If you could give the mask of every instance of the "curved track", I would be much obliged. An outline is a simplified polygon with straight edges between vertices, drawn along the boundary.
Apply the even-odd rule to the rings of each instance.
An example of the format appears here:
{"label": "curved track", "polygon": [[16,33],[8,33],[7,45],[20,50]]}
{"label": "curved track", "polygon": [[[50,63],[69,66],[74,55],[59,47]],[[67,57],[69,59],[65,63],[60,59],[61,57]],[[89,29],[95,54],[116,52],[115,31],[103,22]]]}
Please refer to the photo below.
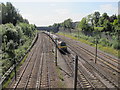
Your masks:
{"label": "curved track", "polygon": [[14,90],[18,89],[19,88],[27,89],[34,88],[42,89],[43,88],[48,88],[57,87],[57,75],[55,71],[54,59],[50,59],[51,55],[53,58],[53,54],[52,56],[50,50],[52,49],[52,45],[50,43],[49,45],[49,40],[47,36],[42,33],[39,33],[38,39],[37,41],[29,53],[27,58],[23,65],[22,65],[20,69],[17,73],[17,80],[11,83],[10,88],[14,88]]}

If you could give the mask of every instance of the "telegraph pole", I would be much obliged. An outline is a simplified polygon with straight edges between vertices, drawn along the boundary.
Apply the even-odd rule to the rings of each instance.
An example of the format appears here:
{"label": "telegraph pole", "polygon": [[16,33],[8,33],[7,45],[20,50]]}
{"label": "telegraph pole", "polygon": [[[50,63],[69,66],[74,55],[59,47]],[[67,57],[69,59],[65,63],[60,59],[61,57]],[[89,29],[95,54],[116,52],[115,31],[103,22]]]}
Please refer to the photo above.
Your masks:
{"label": "telegraph pole", "polygon": [[74,90],[76,90],[77,86],[77,75],[78,71],[77,73],[78,69],[78,56],[76,54],[75,61],[75,66],[74,79]]}
{"label": "telegraph pole", "polygon": [[57,39],[55,39],[56,44],[55,45],[56,49],[55,47],[55,63],[57,67]]}
{"label": "telegraph pole", "polygon": [[14,58],[14,66],[15,78],[15,82],[17,80],[16,69],[16,62]]}
{"label": "telegraph pole", "polygon": [[98,41],[96,37],[96,47],[95,58],[95,63],[97,63],[97,45]]}
{"label": "telegraph pole", "polygon": [[79,29],[78,31],[78,41],[79,39]]}

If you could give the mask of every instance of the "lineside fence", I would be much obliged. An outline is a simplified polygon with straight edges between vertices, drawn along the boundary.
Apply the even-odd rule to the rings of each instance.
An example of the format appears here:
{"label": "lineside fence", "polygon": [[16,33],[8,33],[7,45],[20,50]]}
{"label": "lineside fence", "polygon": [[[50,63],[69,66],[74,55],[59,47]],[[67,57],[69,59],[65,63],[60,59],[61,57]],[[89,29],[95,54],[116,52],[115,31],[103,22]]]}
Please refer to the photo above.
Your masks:
{"label": "lineside fence", "polygon": [[[2,77],[0,81],[0,86],[2,86],[10,77],[10,75],[14,70],[16,66],[20,64],[20,63],[24,58],[28,52],[29,52],[36,42],[38,38],[38,33],[36,33],[35,37],[32,42],[30,46],[21,58],[21,59],[17,61],[16,65],[12,65],[8,70],[7,72],[6,70],[6,72]],[[3,87],[0,87],[0,89],[1,88]]]}

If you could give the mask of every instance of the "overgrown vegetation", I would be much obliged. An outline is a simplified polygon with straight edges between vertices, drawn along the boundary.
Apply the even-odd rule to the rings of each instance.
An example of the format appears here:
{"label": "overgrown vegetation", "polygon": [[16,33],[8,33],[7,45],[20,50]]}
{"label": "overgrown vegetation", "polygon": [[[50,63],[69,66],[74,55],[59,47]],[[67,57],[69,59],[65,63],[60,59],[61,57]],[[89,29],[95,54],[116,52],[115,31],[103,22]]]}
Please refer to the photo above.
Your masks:
{"label": "overgrown vegetation", "polygon": [[[5,83],[4,81],[3,88],[7,88],[7,87],[13,78],[15,74],[15,72],[12,72],[9,76],[7,81]],[[26,55],[23,59],[18,65],[16,69],[18,72],[19,67],[23,64],[26,59],[28,54],[26,54]]]}
{"label": "overgrown vegetation", "polygon": [[19,59],[23,56],[30,45],[32,41],[35,36],[36,31],[36,27],[35,25],[29,24],[29,23],[27,19],[23,19],[22,15],[20,15],[18,11],[11,3],[7,2],[6,4],[2,3],[0,5],[2,8],[2,24],[0,26],[0,37],[2,37],[2,60],[0,60],[2,63],[2,73],[4,74],[9,68],[11,66],[16,62],[18,62]]}
{"label": "overgrown vegetation", "polygon": [[[94,40],[91,39],[92,37],[88,39],[88,37],[84,35],[85,36],[80,36],[83,37],[78,39],[78,38],[76,34],[71,34],[59,32],[58,34],[61,35],[63,35],[72,39],[77,40],[81,42],[89,45],[95,47],[95,45]],[[120,58],[119,53],[118,55],[119,51],[120,50],[116,50],[108,46],[104,46],[100,44],[98,44],[98,48],[103,51],[113,55]]]}
{"label": "overgrown vegetation", "polygon": [[14,25],[15,25],[20,22],[23,22],[29,24],[28,20],[27,19],[23,19],[22,15],[17,11],[19,10],[15,8],[10,2],[6,2],[6,4],[2,3],[0,3],[0,7],[2,8],[2,24],[11,23]]}

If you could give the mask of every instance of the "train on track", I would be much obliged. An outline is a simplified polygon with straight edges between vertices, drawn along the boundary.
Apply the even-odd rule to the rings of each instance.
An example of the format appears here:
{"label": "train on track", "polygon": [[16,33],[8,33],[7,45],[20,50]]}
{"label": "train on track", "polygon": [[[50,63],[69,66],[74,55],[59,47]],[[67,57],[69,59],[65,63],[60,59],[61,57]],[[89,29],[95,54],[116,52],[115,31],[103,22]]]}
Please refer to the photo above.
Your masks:
{"label": "train on track", "polygon": [[50,36],[57,45],[57,47],[58,47],[60,51],[65,52],[67,51],[67,47],[66,42],[65,42],[61,40],[60,39],[59,37],[54,34],[53,34],[49,32],[43,32]]}

